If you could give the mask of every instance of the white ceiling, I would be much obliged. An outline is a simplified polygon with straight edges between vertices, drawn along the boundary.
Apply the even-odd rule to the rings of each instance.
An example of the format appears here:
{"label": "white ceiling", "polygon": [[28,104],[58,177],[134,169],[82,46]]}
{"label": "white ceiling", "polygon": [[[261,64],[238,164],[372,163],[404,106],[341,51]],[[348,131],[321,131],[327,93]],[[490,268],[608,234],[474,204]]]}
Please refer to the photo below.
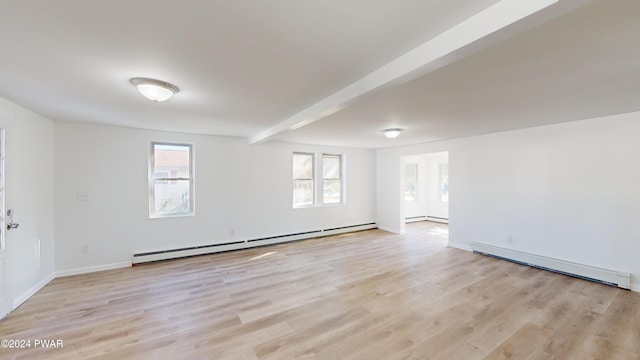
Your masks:
{"label": "white ceiling", "polygon": [[[640,110],[640,0],[562,0],[523,19],[514,14],[501,29],[488,34],[466,35],[468,42],[416,67],[404,67],[378,86],[368,83],[359,96],[344,96],[350,86],[419,46],[426,47],[456,29],[482,28],[488,23],[472,23],[504,3],[518,0],[391,0],[308,1],[206,0],[196,1],[144,0],[42,1],[38,0],[2,1],[0,15],[0,96],[57,121],[88,122],[152,129],[243,137],[254,142],[272,139],[305,143],[377,148],[459,137]],[[150,77],[172,82],[182,89],[170,102],[155,103],[142,98],[128,80],[133,77]],[[381,129],[397,126],[408,130],[393,142],[382,137]],[[335,107],[322,109],[333,100]],[[541,3],[554,0],[528,0]]]}

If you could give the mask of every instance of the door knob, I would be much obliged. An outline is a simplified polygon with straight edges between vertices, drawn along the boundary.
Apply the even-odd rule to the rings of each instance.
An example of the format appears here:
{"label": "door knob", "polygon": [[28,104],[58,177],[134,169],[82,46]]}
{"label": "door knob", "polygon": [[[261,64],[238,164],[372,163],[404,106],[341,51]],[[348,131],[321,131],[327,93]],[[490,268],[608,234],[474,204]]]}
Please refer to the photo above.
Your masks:
{"label": "door knob", "polygon": [[8,209],[7,212],[7,230],[16,229],[20,226],[19,225],[18,223],[14,223],[13,220],[14,211],[12,209]]}

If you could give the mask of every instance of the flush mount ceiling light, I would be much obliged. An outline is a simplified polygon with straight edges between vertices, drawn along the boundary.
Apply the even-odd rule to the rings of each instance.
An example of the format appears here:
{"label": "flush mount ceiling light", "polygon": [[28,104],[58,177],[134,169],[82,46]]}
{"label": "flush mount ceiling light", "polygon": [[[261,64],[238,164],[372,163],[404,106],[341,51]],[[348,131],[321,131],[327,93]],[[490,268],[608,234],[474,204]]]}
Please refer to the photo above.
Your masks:
{"label": "flush mount ceiling light", "polygon": [[398,137],[404,130],[405,129],[397,128],[392,128],[388,129],[385,129],[383,132],[384,136],[390,139],[393,139]]}
{"label": "flush mount ceiling light", "polygon": [[134,85],[135,85],[142,95],[151,100],[158,102],[164,101],[170,99],[173,95],[179,91],[178,87],[170,83],[164,81],[148,78],[133,78],[129,81]]}

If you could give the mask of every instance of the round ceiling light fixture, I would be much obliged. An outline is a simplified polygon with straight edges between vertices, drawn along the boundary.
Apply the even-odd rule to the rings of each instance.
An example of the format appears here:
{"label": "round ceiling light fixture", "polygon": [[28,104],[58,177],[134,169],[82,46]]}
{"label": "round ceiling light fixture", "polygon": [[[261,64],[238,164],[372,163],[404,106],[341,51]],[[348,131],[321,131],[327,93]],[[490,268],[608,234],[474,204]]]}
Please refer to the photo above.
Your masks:
{"label": "round ceiling light fixture", "polygon": [[137,87],[137,88],[142,95],[151,100],[158,102],[165,101],[169,99],[176,93],[180,90],[178,87],[170,83],[163,81],[155,79],[147,78],[133,78],[129,81]]}
{"label": "round ceiling light fixture", "polygon": [[390,128],[383,130],[383,132],[384,136],[390,139],[394,139],[398,137],[404,130],[405,129],[399,128]]}

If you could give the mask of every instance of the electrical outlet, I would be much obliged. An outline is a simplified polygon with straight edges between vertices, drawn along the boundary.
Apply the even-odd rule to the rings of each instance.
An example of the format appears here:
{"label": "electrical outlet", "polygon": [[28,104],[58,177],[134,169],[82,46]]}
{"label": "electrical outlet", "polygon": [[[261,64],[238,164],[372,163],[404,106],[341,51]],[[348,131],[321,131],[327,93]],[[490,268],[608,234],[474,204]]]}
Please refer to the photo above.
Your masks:
{"label": "electrical outlet", "polygon": [[88,246],[87,245],[83,245],[81,248],[81,253],[83,254],[87,254],[89,253],[88,248]]}
{"label": "electrical outlet", "polygon": [[88,194],[85,192],[78,192],[76,195],[76,200],[79,201],[88,201]]}
{"label": "electrical outlet", "polygon": [[511,245],[513,244],[513,237],[514,236],[510,235],[508,236],[507,237],[507,243]]}

